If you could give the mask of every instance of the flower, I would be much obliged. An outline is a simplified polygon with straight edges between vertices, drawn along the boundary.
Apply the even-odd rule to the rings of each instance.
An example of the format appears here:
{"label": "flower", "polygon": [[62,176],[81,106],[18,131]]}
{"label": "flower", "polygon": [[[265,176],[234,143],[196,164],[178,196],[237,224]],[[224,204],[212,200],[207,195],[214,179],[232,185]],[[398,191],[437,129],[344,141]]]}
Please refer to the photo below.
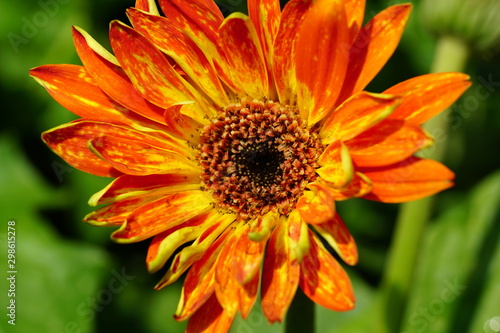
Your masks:
{"label": "flower", "polygon": [[341,311],[353,308],[355,301],[349,277],[329,251],[333,249],[348,265],[355,265],[358,259],[355,242],[335,209],[335,202],[357,197],[384,202],[404,202],[428,196],[452,186],[453,172],[437,162],[412,155],[434,142],[420,125],[453,103],[470,84],[466,75],[458,73],[433,74],[412,78],[378,94],[362,91],[390,57],[398,43],[411,10],[411,4],[391,6],[362,27],[365,0],[291,0],[281,11],[278,0],[248,0],[249,17],[237,12],[225,18],[212,0],[159,0],[164,17],[160,15],[153,1],[140,0],[127,13],[133,28],[114,20],[109,28],[113,56],[80,28],[72,29],[75,46],[83,65],[46,65],[31,70],[31,75],[62,105],[82,118],[43,133],[44,142],[71,165],[90,174],[115,178],[106,188],[92,196],[90,205],[105,205],[83,219],[92,225],[120,227],[111,236],[120,244],[152,239],[146,259],[149,272],[159,271],[173,255],[166,273],[155,288],[161,289],[187,272],[175,319],[189,319],[187,331],[227,332],[237,311],[245,318],[255,302],[260,282],[263,312],[270,322],[282,321],[298,287],[315,302],[327,308]]}

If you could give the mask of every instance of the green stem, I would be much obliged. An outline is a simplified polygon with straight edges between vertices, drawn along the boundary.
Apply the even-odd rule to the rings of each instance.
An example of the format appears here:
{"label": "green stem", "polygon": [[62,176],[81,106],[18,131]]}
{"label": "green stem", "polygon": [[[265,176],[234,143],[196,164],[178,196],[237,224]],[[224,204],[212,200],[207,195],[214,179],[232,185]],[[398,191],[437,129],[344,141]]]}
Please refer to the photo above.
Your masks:
{"label": "green stem", "polygon": [[[389,252],[389,256],[382,280],[378,323],[377,327],[379,333],[392,333],[400,332],[404,313],[420,246],[427,222],[430,217],[435,197],[429,197],[424,199],[402,204],[398,218],[392,244]],[[433,72],[463,71],[468,57],[468,50],[462,41],[449,37],[442,37],[438,42],[431,70]],[[447,119],[446,114],[450,110],[446,110],[438,116],[427,122],[425,128],[429,133],[437,135],[442,139],[447,137]],[[438,160],[443,160],[446,140],[439,141],[436,147],[422,152],[422,157]]]}
{"label": "green stem", "polygon": [[285,320],[285,333],[300,333],[309,332],[313,333],[315,330],[315,303],[308,298],[302,291],[300,288],[298,288],[294,299],[287,313]]}

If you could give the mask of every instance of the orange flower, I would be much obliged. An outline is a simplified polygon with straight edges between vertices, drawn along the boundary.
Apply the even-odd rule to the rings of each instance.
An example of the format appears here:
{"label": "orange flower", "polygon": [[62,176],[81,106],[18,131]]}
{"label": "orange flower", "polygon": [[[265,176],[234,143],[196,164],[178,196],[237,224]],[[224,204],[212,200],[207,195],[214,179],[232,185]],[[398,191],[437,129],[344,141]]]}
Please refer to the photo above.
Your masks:
{"label": "orange flower", "polygon": [[109,30],[113,56],[79,27],[72,30],[76,49],[84,65],[46,65],[31,70],[31,74],[59,103],[82,118],[42,134],[47,145],[74,167],[95,175],[117,178],[90,199],[90,205],[109,204],[84,217],[92,225],[120,227],[111,237],[122,244],[153,238],[146,258],[149,272],[159,271],[180,246],[187,244],[174,257],[157,289],[170,284],[188,270],[176,316],[179,321],[189,318],[188,331],[226,332],[238,310],[245,319],[254,303],[261,282],[263,312],[270,322],[282,321],[298,286],[316,303],[333,310],[350,310],[355,302],[350,280],[324,243],[329,245],[350,266],[358,261],[355,243],[335,209],[335,201],[358,197],[385,202],[403,202],[428,196],[452,186],[453,173],[438,162],[412,156],[434,142],[420,125],[453,103],[470,84],[466,75],[457,73],[430,74],[411,79],[378,94],[362,91],[390,57],[398,43],[411,10],[411,5],[397,5],[386,9],[362,27],[365,0],[291,0],[281,11],[278,0],[248,0],[249,17],[237,12],[225,18],[212,0],[159,0],[164,17],[160,16],[153,1],[140,0],[127,13],[133,28],[114,20]]}

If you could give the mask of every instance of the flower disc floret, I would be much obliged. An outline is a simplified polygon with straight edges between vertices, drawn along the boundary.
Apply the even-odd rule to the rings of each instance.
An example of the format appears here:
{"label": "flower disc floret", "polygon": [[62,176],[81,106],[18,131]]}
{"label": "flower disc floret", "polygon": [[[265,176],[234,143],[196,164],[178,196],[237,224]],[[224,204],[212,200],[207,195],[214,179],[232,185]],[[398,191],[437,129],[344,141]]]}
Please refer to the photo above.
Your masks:
{"label": "flower disc floret", "polygon": [[316,177],[317,160],[323,148],[316,133],[310,131],[303,125],[295,108],[270,101],[244,101],[228,106],[216,120],[204,128],[201,139],[199,160],[202,167],[202,181],[218,202],[220,207],[234,211],[242,218],[246,218],[265,214],[270,211],[276,211],[286,216],[290,212],[308,183],[312,182]]}

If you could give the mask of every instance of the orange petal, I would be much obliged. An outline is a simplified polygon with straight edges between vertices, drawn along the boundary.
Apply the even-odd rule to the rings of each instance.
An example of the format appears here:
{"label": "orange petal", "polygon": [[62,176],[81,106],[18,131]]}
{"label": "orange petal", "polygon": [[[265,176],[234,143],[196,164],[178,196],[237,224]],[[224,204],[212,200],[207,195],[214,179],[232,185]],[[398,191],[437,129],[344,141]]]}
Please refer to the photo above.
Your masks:
{"label": "orange petal", "polygon": [[120,243],[128,243],[137,242],[151,237],[159,233],[182,223],[201,214],[211,208],[210,203],[211,199],[207,193],[199,190],[193,190],[169,195],[140,207],[133,212],[127,219],[126,223],[118,230],[112,234],[112,239]]}
{"label": "orange petal", "polygon": [[155,0],[136,0],[135,4],[135,8],[136,8],[143,11],[147,13],[150,13],[154,15],[160,15],[158,9],[156,5]]}
{"label": "orange petal", "polygon": [[282,321],[294,297],[298,284],[300,272],[300,267],[297,261],[292,260],[290,251],[289,242],[287,235],[287,223],[280,223],[275,228],[268,243],[265,255],[263,269],[261,292],[262,297],[261,302],[263,312],[270,323],[278,322]]}
{"label": "orange petal", "polygon": [[102,190],[92,196],[89,201],[89,205],[93,206],[115,202],[121,200],[144,195],[152,192],[156,193],[161,192],[167,194],[166,190],[171,193],[180,191],[178,190],[186,185],[199,184],[199,174],[186,171],[180,171],[175,173],[142,176],[124,175],[119,177]]}
{"label": "orange petal", "polygon": [[76,121],[59,126],[42,134],[42,139],[51,149],[68,163],[74,167],[88,173],[100,176],[111,177],[117,177],[123,174],[108,163],[99,158],[87,148],[87,142],[96,135],[116,129],[118,133],[124,127],[92,121]]}
{"label": "orange petal", "polygon": [[409,157],[416,152],[433,144],[433,139],[420,127],[412,124],[406,123],[402,120],[387,119],[366,131],[360,135],[346,142],[353,160],[356,165],[360,167],[371,167],[388,165],[396,163]]}
{"label": "orange petal", "polygon": [[401,97],[391,95],[375,94],[364,91],[352,96],[341,105],[325,119],[324,123],[320,130],[320,136],[324,144],[329,144],[336,140],[341,140],[346,141],[358,135],[380,122],[392,113],[401,101]]}
{"label": "orange petal", "polygon": [[231,229],[226,229],[207,249],[201,258],[192,265],[188,272],[183,285],[182,295],[176,312],[175,319],[179,321],[184,320],[189,317],[201,307],[214,292],[215,284],[215,262],[227,237],[231,233]]}
{"label": "orange petal", "polygon": [[412,78],[396,85],[385,91],[384,94],[399,94],[404,96],[402,102],[389,118],[398,119],[403,119],[415,124],[420,125],[440,112],[447,108],[457,100],[471,84],[468,75],[460,73],[433,73]]}
{"label": "orange petal", "polygon": [[354,265],[358,262],[358,254],[356,244],[352,236],[346,227],[340,216],[336,213],[333,218],[332,218],[325,223],[314,225],[314,228],[323,239],[327,241],[330,246],[334,249],[347,264]]}
{"label": "orange petal", "polygon": [[343,188],[338,188],[335,184],[331,184],[325,181],[320,180],[320,184],[326,185],[330,192],[331,197],[336,201],[341,201],[346,200],[351,198],[360,197],[369,193],[372,188],[372,184],[370,180],[366,176],[359,172],[355,172],[351,181]]}
{"label": "orange petal", "polygon": [[199,132],[197,131],[201,126],[201,124],[189,117],[185,115],[180,112],[183,104],[175,105],[170,107],[165,110],[164,115],[165,122],[169,129],[169,133],[177,137],[187,141],[196,146],[199,142]]}
{"label": "orange petal", "polygon": [[[188,242],[195,240],[206,228],[212,222],[218,217],[217,213],[214,211],[208,211],[194,217],[185,222],[168,229],[160,233],[153,238],[149,247],[146,260],[147,268],[150,273],[156,272],[163,267],[166,262],[180,246]],[[156,288],[159,289],[163,287],[160,282]]]}
{"label": "orange petal", "polygon": [[[196,227],[192,232],[198,236],[192,244],[183,248],[175,255],[169,268],[155,288],[160,289],[174,282],[195,262],[201,258],[208,248],[235,219],[235,216],[231,214],[222,215],[218,214],[211,214],[213,215],[201,225]],[[166,239],[161,242],[167,247],[171,247],[169,240]]]}
{"label": "orange petal", "polygon": [[228,51],[226,54],[231,65],[237,81],[246,94],[253,98],[261,99],[268,96],[268,83],[267,72],[262,51],[256,31],[250,18],[243,14],[239,13],[234,13],[225,19],[219,29],[220,41],[222,47]]}
{"label": "orange petal", "polygon": [[412,156],[412,157],[392,165],[375,168],[360,168],[360,171],[364,173],[371,181],[373,185],[372,191],[363,197],[367,199],[391,203],[400,203],[415,200],[432,195],[452,186],[453,184],[454,173],[442,164],[432,160],[419,158]]}
{"label": "orange petal", "polygon": [[351,39],[352,41],[359,31],[363,23],[365,8],[365,0],[345,0],[346,15],[348,19],[348,24],[350,28],[350,33]]}
{"label": "orange petal", "polygon": [[234,319],[234,315],[229,315],[221,306],[214,292],[200,309],[190,318],[186,329],[186,333],[213,333],[228,332]]}
{"label": "orange petal", "polygon": [[340,141],[335,141],[328,146],[318,159],[318,163],[321,167],[316,170],[317,174],[323,179],[338,188],[343,188],[353,179],[354,169],[348,148]]}
{"label": "orange petal", "polygon": [[200,49],[188,36],[173,25],[172,21],[164,17],[153,15],[149,15],[133,8],[126,11],[129,18],[136,30],[151,40],[152,43],[176,62],[182,69],[197,85],[202,90],[214,101],[221,107],[229,104],[226,94],[212,65],[204,54]]}
{"label": "orange petal", "polygon": [[[248,13],[255,27],[257,35],[259,38],[267,68],[269,87],[270,89],[274,89],[274,80],[271,72],[273,64],[273,44],[279,28],[281,11],[279,0],[250,0],[248,3]],[[272,96],[275,92],[271,91],[267,94],[272,99],[276,99],[277,96]]]}
{"label": "orange petal", "polygon": [[103,136],[89,140],[89,149],[96,155],[121,172],[132,175],[140,175],[138,176],[153,174],[166,173],[181,170],[188,170],[194,173],[198,169],[195,162],[191,161],[181,154],[169,149],[163,149],[148,143],[137,140],[133,140],[122,138],[117,138],[110,136]]}
{"label": "orange petal", "polygon": [[112,21],[110,31],[110,39],[111,45],[118,60],[137,90],[148,100],[162,108],[167,108],[173,104],[184,101],[191,101],[195,99],[187,87],[187,83],[176,72],[162,53],[156,48],[141,34],[129,27],[118,21]]}
{"label": "orange petal", "polygon": [[134,87],[131,81],[123,71],[115,57],[113,56],[99,44],[86,32],[82,28],[73,27],[73,38],[76,50],[85,68],[99,87],[110,97],[125,107],[140,114],[149,119],[162,123],[162,119],[163,110],[157,106],[150,103],[141,96]]}
{"label": "orange petal", "polygon": [[293,210],[289,215],[287,221],[290,252],[291,261],[301,263],[303,259],[307,254],[310,246],[308,232],[308,228],[306,224],[297,210]]}
{"label": "orange petal", "polygon": [[296,51],[295,44],[299,29],[305,17],[305,14],[312,4],[313,0],[291,0],[286,4],[282,13],[278,32],[274,42],[274,58],[273,71],[274,79],[278,95],[281,103],[291,105],[295,104],[296,87],[295,64],[294,60]]}
{"label": "orange petal", "polygon": [[412,4],[404,4],[390,7],[378,14],[360,30],[353,44],[348,52],[342,52],[344,57],[348,56],[349,62],[345,81],[337,105],[341,103],[349,96],[363,90],[382,68],[394,52],[399,42],[409,17],[412,8]]}
{"label": "orange petal", "polygon": [[329,191],[319,184],[310,184],[309,187],[310,191],[305,191],[302,197],[299,198],[296,208],[305,222],[309,224],[319,224],[324,223],[332,218],[335,214],[335,203]]}
{"label": "orange petal", "polygon": [[[216,265],[215,278],[216,282],[215,291],[218,299],[222,306],[229,316],[234,316],[239,309],[243,318],[246,318],[256,299],[259,280],[259,276],[258,271],[260,267],[252,267],[246,272],[252,274],[240,274],[241,263],[244,263],[247,255],[246,251],[247,249],[249,228],[247,224],[236,228],[220,252]],[[248,275],[252,277],[244,284],[239,282],[237,277],[244,278]],[[258,243],[258,247],[260,248],[260,244]]]}
{"label": "orange petal", "polygon": [[273,212],[269,212],[264,215],[259,216],[250,222],[250,227],[249,238],[255,242],[259,242],[263,240],[263,239],[267,239],[270,235],[271,231],[278,222],[279,218],[279,214]]}
{"label": "orange petal", "polygon": [[317,1],[308,11],[304,20],[297,39],[295,60],[297,83],[298,104],[302,118],[311,126],[323,118],[333,108],[338,96],[347,68],[347,57],[339,50],[349,44],[349,33],[344,5],[344,1]]}
{"label": "orange petal", "polygon": [[[233,76],[232,70],[226,59],[224,50],[220,48],[218,30],[223,20],[222,15],[212,0],[195,1],[175,0],[159,0],[160,6],[165,14],[179,29],[187,34],[203,51],[208,58],[213,61],[219,77],[234,92],[240,94],[242,92]],[[199,17],[194,21],[192,17]]]}
{"label": "orange petal", "polygon": [[130,199],[121,200],[98,209],[95,211],[88,214],[84,217],[83,221],[94,226],[121,226],[132,212],[138,208],[150,202],[160,198],[164,195],[149,193],[139,197],[135,197]]}
{"label": "orange petal", "polygon": [[352,309],[354,306],[355,299],[350,279],[344,270],[334,258],[323,246],[313,233],[309,230],[309,235],[311,239],[311,244],[310,251],[301,264],[300,277],[299,285],[307,296],[316,303],[328,309],[336,311],[344,311]]}

